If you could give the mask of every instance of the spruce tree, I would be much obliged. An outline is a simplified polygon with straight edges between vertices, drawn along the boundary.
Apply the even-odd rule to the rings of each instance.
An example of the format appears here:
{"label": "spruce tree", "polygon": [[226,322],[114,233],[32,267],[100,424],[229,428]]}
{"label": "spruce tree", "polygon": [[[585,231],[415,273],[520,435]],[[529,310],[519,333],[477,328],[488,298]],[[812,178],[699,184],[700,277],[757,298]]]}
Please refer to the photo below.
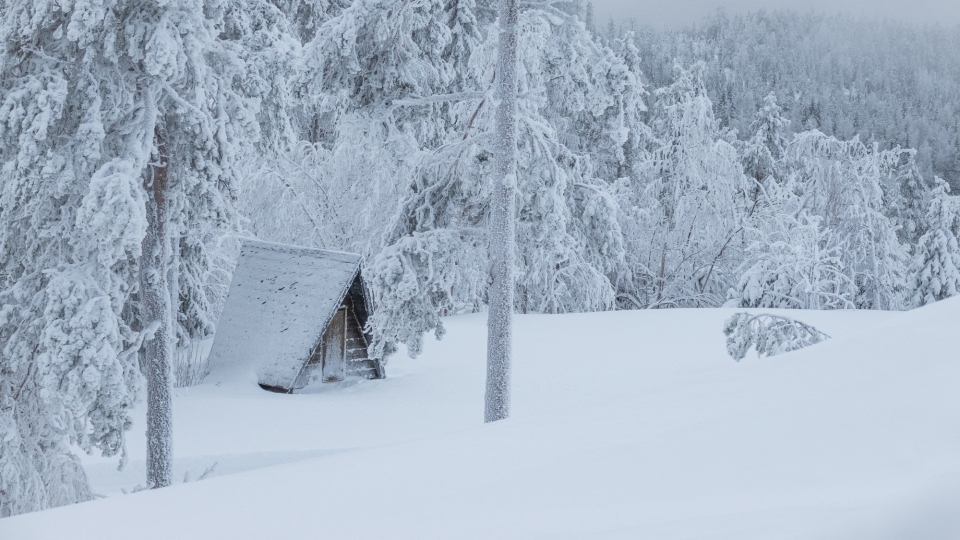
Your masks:
{"label": "spruce tree", "polygon": [[764,104],[757,112],[756,118],[751,126],[752,136],[738,146],[745,174],[756,182],[753,196],[758,197],[761,190],[771,182],[780,182],[779,162],[782,158],[787,142],[783,134],[789,126],[790,122],[782,116],[782,110],[778,103],[775,95],[771,93],[764,100]]}
{"label": "spruce tree", "polygon": [[919,306],[931,303],[956,295],[960,289],[960,245],[957,240],[960,233],[960,216],[955,199],[948,195],[949,187],[943,180],[936,178],[926,219],[930,228],[920,239],[913,260],[911,276],[912,305]]}

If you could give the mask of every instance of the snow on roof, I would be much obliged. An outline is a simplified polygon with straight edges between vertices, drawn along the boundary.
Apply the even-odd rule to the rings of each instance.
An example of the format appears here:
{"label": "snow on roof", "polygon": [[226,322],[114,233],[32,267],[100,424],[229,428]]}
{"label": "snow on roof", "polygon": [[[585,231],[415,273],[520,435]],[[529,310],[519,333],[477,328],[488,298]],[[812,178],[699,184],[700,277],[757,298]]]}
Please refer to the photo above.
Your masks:
{"label": "snow on roof", "polygon": [[209,359],[210,373],[220,376],[255,371],[259,383],[291,389],[305,362],[309,359],[331,318],[359,271],[360,255],[270,243],[249,239],[244,240]]}

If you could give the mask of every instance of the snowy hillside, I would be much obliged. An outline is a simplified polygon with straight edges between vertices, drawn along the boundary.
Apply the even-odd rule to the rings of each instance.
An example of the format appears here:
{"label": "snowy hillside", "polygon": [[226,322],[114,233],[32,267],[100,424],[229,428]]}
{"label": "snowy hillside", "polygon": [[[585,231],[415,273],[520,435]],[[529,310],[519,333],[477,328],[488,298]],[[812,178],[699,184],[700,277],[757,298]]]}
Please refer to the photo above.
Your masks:
{"label": "snowy hillside", "polygon": [[731,309],[612,312],[576,315],[517,316],[513,415],[506,421],[482,424],[485,329],[484,315],[447,318],[448,334],[442,342],[428,340],[423,355],[415,361],[399,355],[390,361],[387,379],[308,387],[301,395],[278,395],[259,390],[252,375],[214,373],[199,387],[176,390],[174,426],[177,479],[189,472],[194,479],[216,461],[215,478],[125,496],[118,493],[144,481],[142,408],[131,441],[131,463],[125,472],[115,472],[116,461],[87,459],[93,486],[106,499],[0,520],[0,538],[7,540],[50,538],[92,539],[447,538],[679,539],[960,538],[960,521],[947,510],[960,502],[960,331],[960,298],[908,312],[831,311],[790,313],[832,335],[832,340],[795,352],[761,360],[751,353],[739,364],[726,356],[721,328]]}

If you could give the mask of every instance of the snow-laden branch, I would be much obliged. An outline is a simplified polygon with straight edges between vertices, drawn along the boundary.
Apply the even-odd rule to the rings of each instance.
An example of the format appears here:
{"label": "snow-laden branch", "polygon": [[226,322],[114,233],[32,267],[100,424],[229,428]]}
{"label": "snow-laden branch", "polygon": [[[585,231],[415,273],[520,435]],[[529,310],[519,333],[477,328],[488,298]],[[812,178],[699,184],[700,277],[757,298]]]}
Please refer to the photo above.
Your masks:
{"label": "snow-laden branch", "polygon": [[456,93],[435,95],[423,97],[413,97],[394,100],[390,106],[390,110],[400,107],[411,107],[422,106],[440,103],[480,100],[489,97],[487,92],[472,91],[470,92],[462,92]]}
{"label": "snow-laden branch", "polygon": [[565,22],[579,22],[579,19],[555,7],[554,4],[563,2],[552,2],[547,1],[543,2],[521,2],[520,5],[521,10],[539,10],[550,16],[558,18]]}
{"label": "snow-laden branch", "polygon": [[753,346],[759,357],[767,357],[800,349],[823,341],[830,338],[830,336],[805,323],[786,317],[769,314],[752,315],[748,313],[737,313],[725,322],[723,331],[727,338],[727,350],[731,357],[739,362]]}

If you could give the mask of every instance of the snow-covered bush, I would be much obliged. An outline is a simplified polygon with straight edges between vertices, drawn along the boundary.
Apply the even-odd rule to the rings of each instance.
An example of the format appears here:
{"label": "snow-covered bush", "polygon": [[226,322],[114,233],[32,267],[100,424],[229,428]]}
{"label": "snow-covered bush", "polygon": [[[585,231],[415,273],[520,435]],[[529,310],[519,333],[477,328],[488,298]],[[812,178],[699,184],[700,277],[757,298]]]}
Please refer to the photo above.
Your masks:
{"label": "snow-covered bush", "polygon": [[730,296],[739,307],[764,308],[820,309],[847,309],[855,307],[853,301],[856,295],[853,282],[844,271],[842,255],[844,244],[837,234],[823,227],[821,219],[802,212],[799,216],[777,214],[759,219],[749,231],[752,241],[745,251],[744,269],[735,288],[731,290]]}
{"label": "snow-covered bush", "polygon": [[726,337],[727,351],[732,358],[739,362],[751,348],[755,348],[758,357],[768,357],[792,351],[815,344],[830,338],[828,335],[805,323],[786,317],[768,314],[752,315],[748,313],[736,313],[725,322],[723,331]]}
{"label": "snow-covered bush", "polygon": [[422,348],[422,335],[433,329],[437,338],[442,337],[444,330],[439,318],[441,315],[476,311],[485,301],[488,276],[485,230],[458,230],[446,228],[419,232],[406,236],[382,250],[369,274],[372,289],[381,291],[371,325],[377,330],[379,338],[374,343],[376,357],[385,358],[392,350],[392,344],[405,343],[411,355],[418,355]]}

